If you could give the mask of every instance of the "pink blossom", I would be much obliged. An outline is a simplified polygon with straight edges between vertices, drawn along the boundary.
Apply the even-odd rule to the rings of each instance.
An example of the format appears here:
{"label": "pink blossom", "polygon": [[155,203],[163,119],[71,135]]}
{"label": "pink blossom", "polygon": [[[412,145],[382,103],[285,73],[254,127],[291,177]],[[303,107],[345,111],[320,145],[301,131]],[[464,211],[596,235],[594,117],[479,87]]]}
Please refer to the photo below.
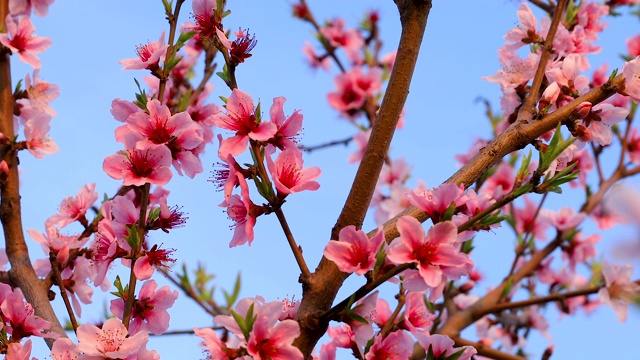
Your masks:
{"label": "pink blossom", "polygon": [[448,221],[436,224],[430,229],[425,237],[424,231],[421,224],[415,218],[404,216],[398,220],[397,225],[400,236],[390,244],[387,253],[387,258],[395,264],[416,263],[422,280],[428,287],[435,288],[443,282],[449,280],[456,280],[464,275],[468,275],[473,267],[473,263],[467,254],[459,252],[454,246],[457,240],[457,228],[452,222]]}
{"label": "pink blossom", "polygon": [[35,311],[31,305],[24,301],[24,297],[20,289],[16,288],[11,292],[7,293],[0,306],[2,313],[2,319],[7,329],[7,333],[11,334],[14,340],[18,340],[29,336],[34,335],[46,338],[56,338],[60,335],[54,332],[49,332],[50,324],[49,322],[35,315]]}
{"label": "pink blossom", "polygon": [[588,67],[588,63],[585,56],[574,54],[570,54],[561,61],[557,61],[549,65],[545,73],[550,82],[557,82],[564,93],[571,96],[576,97],[588,90],[589,79],[585,76],[578,73]]}
{"label": "pink blossom", "polygon": [[401,157],[395,160],[394,160],[388,164],[386,162],[383,166],[379,176],[378,182],[387,185],[391,185],[397,182],[404,183],[410,176],[410,172],[412,167],[408,165],[403,157]]}
{"label": "pink blossom", "polygon": [[27,91],[28,99],[21,99],[17,102],[24,105],[27,101],[29,106],[35,109],[46,113],[52,116],[56,116],[56,112],[51,107],[49,103],[56,99],[59,95],[60,91],[57,85],[42,81],[40,81],[38,77],[39,73],[39,68],[33,71],[33,84],[29,74],[26,75],[25,80],[25,90]]}
{"label": "pink blossom", "polygon": [[123,185],[126,186],[131,185],[140,186],[149,183],[157,185],[165,185],[172,178],[172,173],[169,167],[171,163],[172,159],[170,150],[165,146],[161,146],[149,145],[142,148],[136,148],[129,144],[126,151],[122,151],[116,154],[108,156],[103,163],[104,171],[111,177],[117,180],[124,180]]}
{"label": "pink blossom", "polygon": [[337,48],[342,47],[344,49],[348,59],[353,63],[360,63],[360,51],[364,45],[364,40],[357,29],[344,29],[345,23],[344,19],[336,18],[324,27],[320,29],[320,34],[326,38],[333,47]]}
{"label": "pink blossom", "polygon": [[374,215],[376,223],[381,224],[389,220],[411,205],[406,196],[405,196],[411,189],[403,183],[397,181],[390,186],[389,196],[382,194],[378,183],[374,196],[380,197],[371,201],[370,207],[378,206]]}
{"label": "pink blossom", "polygon": [[549,210],[542,210],[541,214],[546,221],[551,225],[555,227],[559,231],[565,231],[576,227],[580,225],[587,215],[582,212],[577,213],[571,208],[567,207],[563,207],[557,213]]}
{"label": "pink blossom", "polygon": [[426,305],[425,298],[425,294],[421,292],[415,292],[411,291],[406,296],[403,327],[413,334],[418,333],[428,333],[433,322],[436,318],[436,315],[430,312]]}
{"label": "pink blossom", "polygon": [[182,112],[172,115],[168,107],[157,100],[153,99],[146,104],[150,114],[143,112],[135,112],[128,116],[126,120],[132,130],[147,138],[142,144],[150,143],[158,145],[164,144],[173,150],[173,148],[191,150],[202,143],[202,130],[200,126],[192,120],[188,113]]}
{"label": "pink blossom", "polygon": [[110,112],[117,121],[126,122],[129,116],[133,114],[139,112],[143,110],[133,103],[132,102],[123,100],[117,98],[112,101]]}
{"label": "pink blossom", "polygon": [[129,334],[126,328],[118,318],[110,318],[104,322],[101,329],[91,324],[84,324],[77,328],[78,345],[77,350],[82,352],[88,356],[96,356],[101,358],[124,359],[130,356],[135,355],[144,347],[148,340],[148,334],[142,331],[128,337]]}
{"label": "pink blossom", "polygon": [[52,360],[68,360],[77,359],[80,355],[76,345],[71,339],[67,338],[60,338],[55,341],[51,350],[51,355]]}
{"label": "pink blossom", "polygon": [[327,335],[332,339],[331,343],[334,347],[347,348],[351,348],[355,343],[355,335],[351,327],[345,323],[340,326],[330,327],[327,331]]}
{"label": "pink blossom", "polygon": [[366,75],[360,67],[353,67],[350,71],[337,75],[334,79],[334,84],[338,91],[328,93],[328,101],[330,106],[346,115],[347,117],[352,118],[362,108],[366,101],[367,97],[372,96],[381,89],[381,80],[382,73],[379,68],[370,69]]}
{"label": "pink blossom", "polygon": [[132,70],[151,69],[158,68],[160,61],[164,61],[168,45],[164,41],[165,34],[163,31],[158,42],[150,42],[144,45],[140,45],[136,47],[137,58],[133,58],[121,60],[120,62],[123,66],[122,70]]}
{"label": "pink blossom", "polygon": [[[155,335],[161,335],[168,329],[170,317],[167,309],[173,305],[179,294],[177,290],[171,291],[169,286],[164,286],[159,289],[157,283],[153,280],[145,281],[141,288],[137,297],[134,302],[134,306],[131,321],[129,327],[129,333],[132,334],[151,332]],[[124,308],[124,299],[120,298],[112,299],[110,308],[111,312],[119,318],[123,318]]]}
{"label": "pink blossom", "polygon": [[640,286],[630,280],[634,269],[629,265],[619,266],[605,263],[603,267],[602,272],[607,286],[599,290],[598,294],[601,303],[611,306],[616,313],[620,322],[626,322],[628,310],[628,304],[636,301],[640,295]]}
{"label": "pink blossom", "polygon": [[51,116],[46,113],[38,111],[30,107],[22,107],[20,117],[24,125],[24,133],[27,146],[30,153],[37,158],[43,158],[45,154],[52,154],[58,151],[58,147],[54,141],[50,138],[48,134],[50,127]]}
{"label": "pink blossom", "polygon": [[95,191],[96,184],[94,183],[90,185],[86,184],[80,189],[75,197],[67,197],[61,202],[59,212],[46,220],[45,226],[50,226],[54,224],[61,228],[79,219],[84,219],[87,210],[94,204],[98,197],[98,195]]}
{"label": "pink blossom", "polygon": [[410,192],[406,195],[411,204],[428,214],[430,218],[434,219],[434,222],[439,220],[440,218],[452,204],[456,208],[464,204],[467,200],[467,198],[464,194],[464,188],[465,187],[450,183],[446,183],[431,191],[422,184],[419,188]]}
{"label": "pink blossom", "polygon": [[502,162],[497,168],[495,172],[486,180],[482,188],[483,192],[490,194],[493,199],[500,199],[511,191],[515,182],[515,176],[513,167],[508,162]]}
{"label": "pink blossom", "polygon": [[[136,147],[140,148],[150,144],[165,145],[171,152],[174,166],[180,175],[183,169],[187,175],[192,178],[198,173],[202,172],[202,166],[198,157],[190,151],[203,144],[203,130],[201,126],[192,120],[187,112],[182,112],[172,115],[168,107],[153,99],[146,104],[150,114],[143,112],[132,113],[127,119],[128,129],[142,135],[145,139],[137,142]],[[121,135],[127,131],[122,129]]]}
{"label": "pink blossom", "polygon": [[579,187],[584,189],[586,186],[586,181],[588,173],[594,168],[594,162],[592,156],[588,150],[582,149],[584,150],[575,151],[573,154],[573,159],[571,160],[569,165],[576,163],[577,164],[574,169],[575,170],[579,171],[577,180],[572,181],[569,183],[572,188]]}
{"label": "pink blossom", "polygon": [[503,70],[499,70],[496,74],[484,77],[482,78],[487,81],[499,84],[503,90],[509,88],[515,89],[519,85],[527,83],[534,76],[539,56],[536,54],[528,54],[525,59],[520,58],[516,52],[505,48],[501,48],[498,53],[499,57],[499,61]]}
{"label": "pink blossom", "polygon": [[[221,158],[224,162],[215,164],[218,168],[213,171],[213,177],[209,181],[215,184],[217,191],[223,190],[224,198],[227,201],[232,194],[233,189],[239,185],[237,177],[239,165],[235,160],[233,156],[229,155],[224,158]],[[222,141],[221,135],[217,135],[220,142]]]}
{"label": "pink blossom", "polygon": [[413,347],[413,340],[409,334],[401,329],[393,332],[383,339],[381,335],[375,337],[373,344],[365,356],[365,360],[402,360],[407,359],[411,356]]}
{"label": "pink blossom", "polygon": [[212,40],[217,37],[225,48],[229,50],[231,49],[231,42],[226,37],[223,31],[222,32],[221,15],[216,11],[217,7],[217,4],[215,0],[194,0],[192,6],[194,19],[196,24],[193,30],[198,32],[201,38],[207,38]]}
{"label": "pink blossom", "polygon": [[328,56],[321,57],[317,56],[313,47],[309,41],[305,41],[305,43],[303,46],[302,51],[308,59],[309,63],[313,69],[320,68],[327,70],[329,69],[332,63]]}
{"label": "pink blossom", "polygon": [[72,302],[73,308],[79,318],[82,316],[82,309],[80,302],[84,304],[88,304],[92,303],[92,296],[94,291],[93,287],[88,284],[86,280],[93,280],[97,273],[95,268],[89,259],[82,257],[78,257],[72,266],[68,266],[62,271],[61,276],[65,285],[65,290]]}
{"label": "pink blossom", "polygon": [[640,165],[640,135],[637,128],[633,127],[628,137],[627,142],[627,152],[631,162],[637,165]]}
{"label": "pink blossom", "polygon": [[605,63],[593,71],[592,76],[592,81],[590,85],[591,89],[602,85],[608,81],[608,64]]}
{"label": "pink blossom", "polygon": [[320,168],[316,166],[313,167],[303,168],[302,152],[295,147],[292,147],[281,152],[274,162],[271,158],[272,151],[267,150],[267,154],[266,158],[268,167],[277,190],[280,195],[287,195],[305,190],[309,190],[313,191],[318,189],[320,185],[315,180],[320,176],[321,172]]}
{"label": "pink blossom", "polygon": [[[241,317],[246,319],[250,309],[252,309],[254,316],[258,313],[261,307],[265,305],[265,300],[260,295],[255,298],[244,298],[238,301],[234,309],[235,313]],[[221,325],[236,336],[244,343],[246,340],[241,329],[233,316],[227,315],[218,315],[214,317],[214,322]],[[280,308],[283,306],[279,303]]]}
{"label": "pink blossom", "polygon": [[568,259],[570,268],[575,271],[577,263],[587,262],[587,261],[592,259],[597,255],[596,244],[601,240],[601,236],[594,234],[584,237],[581,231],[572,238],[567,246],[563,247],[563,258]]}
{"label": "pink blossom", "polygon": [[[0,33],[0,43],[9,48],[13,53],[17,53],[20,60],[28,64],[37,69],[40,68],[41,62],[35,54],[40,53],[47,49],[52,43],[50,38],[44,38],[34,35],[35,28],[28,16],[21,16],[17,18],[17,23],[11,15],[7,15],[5,21],[7,33]],[[10,34],[11,39],[8,38]]]}
{"label": "pink blossom", "polygon": [[421,346],[428,352],[430,349],[435,358],[448,357],[462,350],[462,355],[457,360],[469,360],[472,356],[476,354],[476,350],[472,347],[468,346],[456,348],[453,347],[455,343],[448,336],[436,334],[433,335],[417,334],[416,337]]}
{"label": "pink blossom", "polygon": [[324,256],[335,263],[341,271],[348,273],[354,272],[358,275],[362,275],[373,268],[376,261],[375,257],[384,239],[384,232],[380,226],[377,232],[370,240],[362,230],[356,230],[355,226],[350,225],[341,229],[339,235],[339,241],[331,240],[324,249]]}
{"label": "pink blossom", "polygon": [[69,258],[69,253],[70,249],[77,249],[82,247],[89,240],[89,236],[81,239],[77,236],[63,236],[55,227],[50,226],[46,228],[46,236],[36,230],[32,229],[27,230],[27,231],[33,240],[41,244],[44,252],[48,255],[50,251],[55,252],[57,260],[60,264],[65,264]]}
{"label": "pink blossom", "polygon": [[234,221],[234,234],[229,246],[234,247],[248,242],[250,246],[254,236],[254,232],[253,228],[256,221],[256,215],[252,214],[252,210],[255,206],[251,201],[249,197],[248,187],[246,181],[242,175],[238,173],[238,180],[241,190],[241,196],[235,194],[231,196],[218,206],[222,207],[226,207],[226,212],[230,219]]}
{"label": "pink blossom", "polygon": [[371,129],[364,131],[360,131],[353,136],[353,141],[358,147],[357,151],[349,155],[348,161],[351,163],[359,162],[362,158],[366,149],[371,132]]}
{"label": "pink blossom", "polygon": [[377,306],[377,302],[379,291],[377,290],[357,301],[352,310],[355,315],[357,315],[366,321],[366,323],[349,318],[346,322],[351,328],[353,332],[353,339],[359,348],[363,349],[374,334],[373,325],[375,321],[375,310]]}
{"label": "pink blossom", "polygon": [[203,329],[194,328],[195,335],[203,339],[202,345],[205,347],[209,355],[209,359],[225,360],[230,358],[226,344],[221,341],[214,330],[210,328],[201,328]]}
{"label": "pink blossom", "polygon": [[285,150],[289,148],[296,148],[296,143],[295,138],[299,133],[302,127],[303,116],[298,109],[294,113],[288,117],[286,117],[283,110],[283,106],[286,99],[283,97],[278,97],[273,99],[273,103],[270,109],[269,113],[271,121],[277,126],[277,131],[270,142],[281,150]]}
{"label": "pink blossom", "polygon": [[640,56],[638,56],[630,61],[624,64],[622,70],[622,74],[625,79],[625,86],[624,90],[625,94],[631,97],[636,103],[640,103]]}
{"label": "pink blossom", "polygon": [[[29,338],[24,344],[17,342],[12,342],[8,344],[7,349],[5,360],[29,360],[31,354],[32,346],[32,342]],[[37,360],[35,357],[31,360]]]}
{"label": "pink blossom", "polygon": [[545,232],[549,225],[548,222],[542,220],[539,214],[538,205],[533,202],[528,196],[524,196],[525,206],[521,208],[515,206],[513,209],[512,215],[515,222],[515,229],[518,234],[532,234],[535,239],[544,240],[546,239]]}
{"label": "pink blossom", "polygon": [[630,38],[626,40],[627,49],[629,56],[633,58],[640,56],[640,34],[637,35]]}
{"label": "pink blossom", "polygon": [[507,40],[515,44],[514,46],[509,48],[516,49],[527,44],[542,42],[543,40],[537,32],[537,19],[526,2],[521,4],[517,12],[517,16],[520,21],[520,26],[509,30],[504,37]]}
{"label": "pink blossom", "polygon": [[597,34],[603,31],[608,24],[601,21],[601,18],[609,15],[609,6],[599,4],[595,2],[587,2],[580,6],[576,17],[579,25],[584,29],[587,38],[591,40],[597,40],[598,38]]}
{"label": "pink blossom", "polygon": [[175,262],[175,259],[171,258],[170,255],[175,249],[159,249],[157,245],[154,245],[150,251],[145,250],[144,255],[136,260],[134,267],[134,272],[138,280],[146,280],[151,278],[156,268],[161,268],[168,269],[168,263]]}
{"label": "pink blossom", "polygon": [[32,8],[35,14],[40,17],[43,17],[47,15],[49,10],[49,6],[53,4],[54,0],[9,0],[9,11],[11,15],[16,16],[23,15],[30,16]]}
{"label": "pink blossom", "polygon": [[625,119],[629,113],[629,109],[618,107],[608,103],[600,103],[592,107],[590,114],[584,119],[584,125],[588,127],[593,141],[601,145],[610,145],[612,138],[612,132],[610,126],[615,124]]}
{"label": "pink blossom", "polygon": [[276,124],[269,122],[257,123],[253,100],[250,95],[238,89],[234,89],[231,95],[228,99],[226,108],[227,114],[220,113],[213,115],[212,121],[217,126],[224,129],[235,131],[235,135],[233,137],[223,140],[219,150],[220,158],[224,157],[229,154],[235,157],[246,150],[249,140],[262,141],[266,141],[273,137],[278,130]]}
{"label": "pink blossom", "polygon": [[299,336],[300,332],[298,323],[293,320],[285,320],[278,323],[278,318],[281,312],[282,306],[280,302],[274,301],[263,305],[258,312],[249,338],[247,342],[247,352],[256,360],[294,360],[298,359],[302,360],[303,356],[299,349],[293,346],[293,341]]}

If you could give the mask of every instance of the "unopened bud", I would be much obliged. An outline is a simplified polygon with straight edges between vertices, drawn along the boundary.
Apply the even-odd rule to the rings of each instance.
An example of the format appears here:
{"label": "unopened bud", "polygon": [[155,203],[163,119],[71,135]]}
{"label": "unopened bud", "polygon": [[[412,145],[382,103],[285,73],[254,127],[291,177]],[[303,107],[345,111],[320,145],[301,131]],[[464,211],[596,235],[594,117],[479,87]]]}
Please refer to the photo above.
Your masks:
{"label": "unopened bud", "polygon": [[4,181],[5,180],[8,178],[9,170],[7,162],[4,160],[3,159],[0,163],[0,180]]}
{"label": "unopened bud", "polygon": [[571,115],[572,119],[583,119],[587,117],[591,110],[592,106],[593,105],[589,102],[583,102],[577,106],[573,111]]}

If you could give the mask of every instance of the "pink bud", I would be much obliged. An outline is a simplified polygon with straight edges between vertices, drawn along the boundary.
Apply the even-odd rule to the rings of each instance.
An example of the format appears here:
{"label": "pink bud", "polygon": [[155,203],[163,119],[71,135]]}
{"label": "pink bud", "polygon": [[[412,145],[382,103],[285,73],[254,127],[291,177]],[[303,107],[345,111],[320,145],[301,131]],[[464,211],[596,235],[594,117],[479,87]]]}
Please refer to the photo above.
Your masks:
{"label": "pink bud", "polygon": [[593,105],[589,102],[584,102],[580,104],[579,104],[573,111],[571,115],[573,119],[584,119],[590,113],[592,106]]}
{"label": "pink bud", "polygon": [[0,179],[2,180],[6,180],[8,176],[9,170],[8,165],[5,160],[2,160],[0,163]]}

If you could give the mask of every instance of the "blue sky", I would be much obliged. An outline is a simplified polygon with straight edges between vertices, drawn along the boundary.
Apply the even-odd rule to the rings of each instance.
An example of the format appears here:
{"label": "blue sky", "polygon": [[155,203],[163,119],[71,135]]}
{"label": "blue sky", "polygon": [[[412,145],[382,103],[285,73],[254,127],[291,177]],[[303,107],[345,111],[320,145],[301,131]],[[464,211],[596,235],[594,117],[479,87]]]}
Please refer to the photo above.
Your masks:
{"label": "blue sky", "polygon": [[[102,160],[121,148],[112,135],[119,123],[108,113],[113,98],[132,99],[135,89],[134,79],[147,75],[141,71],[122,71],[119,60],[135,56],[135,45],[157,40],[167,26],[160,1],[119,1],[55,2],[47,18],[35,18],[36,34],[53,38],[53,46],[40,56],[43,64],[40,77],[61,87],[61,97],[52,104],[59,116],[53,119],[51,135],[60,147],[59,153],[38,160],[25,153],[22,157],[22,193],[25,228],[42,230],[45,219],[56,212],[62,198],[74,195],[83,184],[97,182],[98,193],[111,195],[120,184],[102,173]],[[502,36],[517,23],[516,12],[519,2],[502,0],[486,1],[438,1],[433,5],[406,109],[405,127],[396,133],[392,147],[392,157],[404,156],[413,167],[411,185],[421,179],[430,186],[438,185],[458,169],[453,155],[466,152],[473,139],[490,134],[482,104],[476,101],[478,97],[489,98],[498,109],[499,87],[480,79],[498,70],[497,49],[504,43]],[[243,280],[242,297],[263,296],[269,301],[301,295],[296,265],[274,217],[259,217],[253,246],[227,248],[232,235],[226,215],[217,205],[223,198],[208,181],[217,149],[211,146],[203,158],[205,172],[192,180],[176,176],[169,185],[171,204],[179,204],[190,217],[186,227],[166,236],[152,235],[158,242],[177,249],[176,257],[194,267],[199,261],[216,274],[217,289],[230,288],[240,271]],[[259,39],[252,58],[238,68],[238,86],[262,102],[265,110],[275,96],[286,96],[285,114],[300,108],[305,117],[302,143],[312,145],[349,136],[355,129],[328,107],[325,94],[332,89],[333,66],[330,74],[309,69],[300,50],[305,40],[313,40],[311,27],[291,17],[290,1],[228,1],[232,14],[224,23],[229,29],[248,28]],[[311,268],[315,267],[341,209],[356,168],[347,162],[347,155],[356,149],[352,145],[315,152],[305,157],[305,164],[321,166],[320,190],[290,197],[283,210]],[[638,313],[632,312],[627,323],[619,324],[610,308],[601,308],[595,315],[561,319],[555,311],[550,311],[551,333],[556,344],[554,358],[631,358],[623,344],[631,344],[638,329]],[[317,19],[339,16],[355,27],[365,10],[376,9],[380,11],[384,52],[394,49],[400,32],[397,12],[392,1],[310,1]],[[497,231],[476,244],[475,262],[489,280],[478,285],[481,291],[500,280],[511,261],[513,237],[509,231]],[[620,67],[625,39],[639,29],[637,19],[609,19],[610,25],[599,42],[605,51],[588,59],[595,68],[607,60],[612,68]],[[201,359],[199,340],[191,335],[152,339],[148,347],[158,350],[164,358]],[[178,330],[211,325],[211,320],[182,294],[172,310],[172,329]],[[104,301],[96,296],[94,304],[86,309],[81,321],[88,322],[101,319]],[[579,193],[551,197],[550,205],[556,208],[582,199]],[[15,60],[12,71],[14,82],[32,70]],[[538,358],[549,341],[534,337],[530,351]],[[229,91],[218,79],[211,100],[219,104],[218,96],[229,96]],[[624,232],[603,233],[603,252]],[[346,283],[349,290],[360,285],[363,280],[352,277]],[[33,356],[45,357],[43,346],[38,340]],[[44,257],[39,245],[31,247],[33,257]],[[192,9],[187,5],[182,17],[185,21]],[[374,228],[373,221],[367,218],[365,229]],[[349,293],[343,290],[337,298],[341,299]]]}

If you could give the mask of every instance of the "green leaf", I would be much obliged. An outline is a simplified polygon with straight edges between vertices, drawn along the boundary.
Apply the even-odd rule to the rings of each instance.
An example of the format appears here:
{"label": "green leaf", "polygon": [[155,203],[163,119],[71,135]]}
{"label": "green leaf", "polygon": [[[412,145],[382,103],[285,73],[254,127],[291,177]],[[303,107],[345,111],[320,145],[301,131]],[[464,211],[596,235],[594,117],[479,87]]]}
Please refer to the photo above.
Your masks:
{"label": "green leaf", "polygon": [[532,156],[532,151],[530,150],[528,155],[524,156],[521,164],[520,167],[517,172],[516,178],[520,180],[521,181],[526,178],[529,173],[529,167]]}
{"label": "green leaf", "polygon": [[172,1],[164,0],[162,0],[164,8],[165,8],[165,14],[167,15],[171,15],[172,13]]}
{"label": "green leaf", "polygon": [[368,322],[365,318],[360,315],[353,312],[347,312],[346,315],[351,319],[360,323],[365,324],[369,324],[369,320]]}
{"label": "green leaf", "polygon": [[120,279],[119,276],[116,276],[116,278],[113,284],[115,284],[114,285],[118,291],[114,292],[112,292],[110,293],[120,298],[124,298],[125,291],[123,287]]}
{"label": "green leaf", "polygon": [[262,112],[261,111],[261,102],[258,102],[257,106],[255,110],[255,115],[256,123],[259,124],[261,123]]}
{"label": "green leaf", "polygon": [[614,80],[618,73],[618,69],[616,69],[618,68],[614,69],[608,79],[608,82],[612,82]]}
{"label": "green leaf", "polygon": [[185,33],[181,33],[176,43],[176,51],[178,50],[188,41],[195,35],[199,32],[194,31],[190,31]]}
{"label": "green leaf", "polygon": [[133,103],[147,113],[149,113],[149,111],[147,107],[148,98],[145,92],[141,87],[140,84],[137,79],[133,78],[137,86],[139,93],[135,93],[136,101]]}
{"label": "green leaf", "polygon": [[173,70],[178,63],[182,60],[182,57],[181,56],[177,56],[174,54],[169,60],[165,60],[165,69],[166,73],[168,73]]}
{"label": "green leaf", "polygon": [[232,307],[232,305],[236,302],[240,292],[241,286],[241,275],[242,274],[238,273],[234,286],[234,288],[231,294],[227,293],[224,289],[223,292],[226,302],[228,308]]}
{"label": "green leaf", "polygon": [[506,281],[505,287],[504,288],[501,294],[501,297],[504,297],[508,295],[511,290],[513,286],[513,281],[511,277],[509,277]]}
{"label": "green leaf", "polygon": [[473,249],[474,248],[473,243],[473,239],[470,239],[470,240],[463,242],[461,248],[461,252],[467,254],[469,254]]}
{"label": "green leaf", "polygon": [[440,221],[450,221],[452,218],[455,212],[456,206],[455,202],[454,202],[450,204],[441,217]]}
{"label": "green leaf", "polygon": [[24,80],[20,79],[17,83],[15,87],[14,94],[19,93],[17,92],[21,91],[22,81]]}
{"label": "green leaf", "polygon": [[463,353],[465,349],[464,348],[458,351],[453,354],[449,355],[447,353],[447,356],[443,359],[446,360],[458,360],[458,359]]}
{"label": "green leaf", "polygon": [[138,234],[137,226],[135,224],[126,226],[127,235],[125,237],[126,240],[132,249],[132,250],[137,248],[140,243],[139,232]]}

